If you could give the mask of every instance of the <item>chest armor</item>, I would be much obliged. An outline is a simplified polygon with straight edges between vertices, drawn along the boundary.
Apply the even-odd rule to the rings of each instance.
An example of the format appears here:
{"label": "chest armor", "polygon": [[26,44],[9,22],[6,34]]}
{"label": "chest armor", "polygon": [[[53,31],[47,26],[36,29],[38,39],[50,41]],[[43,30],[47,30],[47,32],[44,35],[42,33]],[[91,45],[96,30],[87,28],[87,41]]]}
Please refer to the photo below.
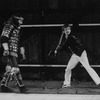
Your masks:
{"label": "chest armor", "polygon": [[18,48],[19,38],[19,29],[13,29],[10,35],[9,44],[9,50],[12,52],[16,52],[17,53],[18,52]]}

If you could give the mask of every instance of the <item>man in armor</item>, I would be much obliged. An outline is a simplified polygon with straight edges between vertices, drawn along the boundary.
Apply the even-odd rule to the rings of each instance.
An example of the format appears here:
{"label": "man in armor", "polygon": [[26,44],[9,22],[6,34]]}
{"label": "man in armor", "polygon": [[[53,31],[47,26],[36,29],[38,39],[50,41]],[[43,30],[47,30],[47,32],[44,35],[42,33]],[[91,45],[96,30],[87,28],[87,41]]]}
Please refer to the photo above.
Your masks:
{"label": "man in armor", "polygon": [[20,17],[13,15],[15,16],[11,16],[9,20],[4,24],[4,29],[3,27],[2,33],[0,39],[3,49],[4,49],[3,56],[4,57],[6,58],[6,71],[3,76],[3,79],[1,81],[1,92],[12,92],[12,91],[8,86],[9,81],[12,79],[14,79],[16,82],[19,88],[21,94],[22,93],[23,93],[27,91],[28,90],[25,86],[22,81],[22,77],[20,71],[20,69],[18,67],[18,61],[17,63],[18,57],[19,42],[20,34],[20,29],[21,29],[20,25],[23,24],[23,20],[25,20],[21,17]]}
{"label": "man in armor", "polygon": [[[74,34],[73,35],[71,31],[71,27],[72,26],[68,25],[65,24],[62,28],[62,33],[59,43],[56,48],[54,52],[56,55],[59,51],[63,50],[67,51],[68,54],[70,54],[70,59],[68,63],[67,68],[65,70],[65,74],[64,81],[62,87],[70,87],[71,85],[71,75],[72,75],[71,71],[78,63],[79,61],[82,65],[87,71],[93,80],[96,84],[98,87],[100,84],[100,78],[95,71],[89,64],[89,63],[86,51],[83,46],[79,38],[77,38]],[[62,43],[62,41],[64,37],[64,41]]]}

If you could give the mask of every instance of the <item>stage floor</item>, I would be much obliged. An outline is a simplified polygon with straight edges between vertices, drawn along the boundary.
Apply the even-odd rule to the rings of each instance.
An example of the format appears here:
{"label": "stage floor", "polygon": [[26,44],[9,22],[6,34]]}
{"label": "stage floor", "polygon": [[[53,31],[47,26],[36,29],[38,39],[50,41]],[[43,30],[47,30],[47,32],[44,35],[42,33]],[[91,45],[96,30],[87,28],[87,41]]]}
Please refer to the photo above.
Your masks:
{"label": "stage floor", "polygon": [[[72,86],[68,88],[61,88],[61,87],[63,83],[62,81],[39,81],[25,80],[24,83],[26,86],[27,87],[29,88],[28,93],[31,94],[87,94],[89,95],[94,94],[98,95],[96,94],[100,94],[100,87],[98,88],[94,82],[78,81],[72,81]],[[19,93],[19,90],[14,81],[12,82],[10,82],[9,86],[17,93]]]}
{"label": "stage floor", "polygon": [[21,99],[28,100],[67,100],[65,99],[72,100],[100,100],[100,88],[97,87],[94,82],[90,82],[80,81],[82,82],[77,81],[73,81],[72,83],[72,87],[68,88],[61,88],[61,86],[63,82],[61,81],[36,81],[28,80],[23,82],[25,83],[25,84],[29,89],[27,94],[23,94],[19,93],[18,87],[15,84],[15,82],[10,83],[9,86],[16,92],[14,93],[0,93],[0,100],[23,100]]}

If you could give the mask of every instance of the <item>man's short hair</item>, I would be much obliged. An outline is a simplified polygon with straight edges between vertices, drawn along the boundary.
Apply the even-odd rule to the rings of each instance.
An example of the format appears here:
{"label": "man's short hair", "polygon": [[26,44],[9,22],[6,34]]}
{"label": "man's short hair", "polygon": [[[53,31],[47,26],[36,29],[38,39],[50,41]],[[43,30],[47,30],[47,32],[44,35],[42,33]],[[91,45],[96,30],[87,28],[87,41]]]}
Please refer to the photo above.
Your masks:
{"label": "man's short hair", "polygon": [[69,24],[65,24],[62,26],[62,30],[64,30],[64,28],[70,27],[71,29],[71,25]]}

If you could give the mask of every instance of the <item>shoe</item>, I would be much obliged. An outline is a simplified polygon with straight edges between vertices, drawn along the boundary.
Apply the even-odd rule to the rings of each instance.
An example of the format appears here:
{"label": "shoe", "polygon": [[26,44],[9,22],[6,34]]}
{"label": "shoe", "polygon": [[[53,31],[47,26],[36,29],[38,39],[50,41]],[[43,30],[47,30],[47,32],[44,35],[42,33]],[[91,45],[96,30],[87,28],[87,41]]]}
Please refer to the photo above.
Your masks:
{"label": "shoe", "polygon": [[100,85],[99,83],[96,87],[96,88],[100,89]]}
{"label": "shoe", "polygon": [[62,88],[63,88],[71,87],[70,83],[69,85],[65,84],[64,85],[63,83]]}
{"label": "shoe", "polygon": [[20,86],[22,87],[19,87],[20,93],[27,93],[27,92],[29,89],[24,86]]}
{"label": "shoe", "polygon": [[8,87],[4,85],[1,85],[1,92],[10,93],[15,92],[13,90]]}

